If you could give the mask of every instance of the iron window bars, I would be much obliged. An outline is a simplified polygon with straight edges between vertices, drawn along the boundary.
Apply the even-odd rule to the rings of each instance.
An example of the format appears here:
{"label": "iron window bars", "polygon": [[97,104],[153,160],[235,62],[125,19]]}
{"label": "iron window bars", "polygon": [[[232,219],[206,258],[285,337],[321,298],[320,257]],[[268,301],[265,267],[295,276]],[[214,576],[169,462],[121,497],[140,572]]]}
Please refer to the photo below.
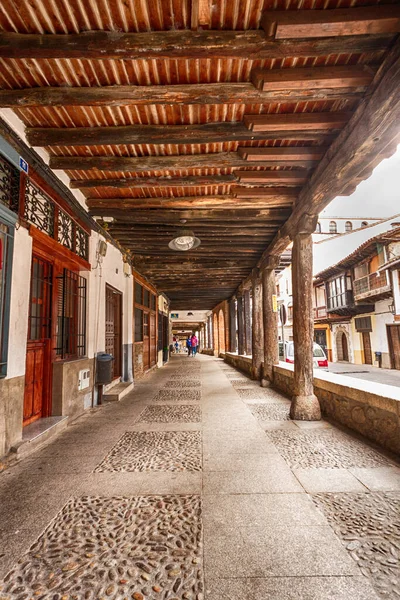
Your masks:
{"label": "iron window bars", "polygon": [[57,357],[63,359],[84,357],[86,353],[86,317],[87,295],[87,282],[85,278],[65,268],[63,273],[57,277],[57,288],[58,296],[56,346],[55,350]]}

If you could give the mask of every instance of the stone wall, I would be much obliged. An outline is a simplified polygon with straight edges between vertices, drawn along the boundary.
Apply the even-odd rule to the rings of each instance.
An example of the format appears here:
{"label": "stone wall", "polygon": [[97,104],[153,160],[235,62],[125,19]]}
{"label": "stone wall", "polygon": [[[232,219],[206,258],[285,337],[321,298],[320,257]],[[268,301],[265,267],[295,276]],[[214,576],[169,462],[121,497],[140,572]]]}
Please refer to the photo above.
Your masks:
{"label": "stone wall", "polygon": [[[356,431],[385,448],[400,454],[400,394],[397,388],[371,382],[353,379],[352,387],[349,386],[345,376],[328,373],[321,373],[321,376],[314,379],[314,386],[315,392],[320,402],[323,415]],[[290,397],[293,393],[293,368],[280,366],[274,367],[274,386]]]}
{"label": "stone wall", "polygon": [[227,352],[224,357],[225,361],[246,374],[251,376],[252,368],[252,359],[248,357]]}
{"label": "stone wall", "polygon": [[[68,416],[72,420],[84,412],[85,409],[91,406],[93,379],[93,367],[94,359],[86,358],[62,363],[58,362],[53,363],[52,403],[52,415],[57,416]],[[90,370],[90,387],[83,390],[78,390],[79,372],[86,369]]]}
{"label": "stone wall", "polygon": [[0,458],[9,452],[11,447],[21,440],[22,436],[23,410],[25,376],[20,376],[7,379],[0,379]]}

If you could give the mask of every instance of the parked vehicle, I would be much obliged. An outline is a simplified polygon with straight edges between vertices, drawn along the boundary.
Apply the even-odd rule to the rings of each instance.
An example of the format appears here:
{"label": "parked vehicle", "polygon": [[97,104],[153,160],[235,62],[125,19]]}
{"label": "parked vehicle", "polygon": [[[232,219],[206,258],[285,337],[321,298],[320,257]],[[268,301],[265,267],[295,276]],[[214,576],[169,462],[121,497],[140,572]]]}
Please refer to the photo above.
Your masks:
{"label": "parked vehicle", "polygon": [[[314,368],[328,368],[328,362],[327,357],[322,347],[315,343],[314,344],[313,350]],[[279,342],[279,356],[280,360],[293,364],[294,362],[294,342],[285,342],[285,353],[284,351],[283,342]]]}

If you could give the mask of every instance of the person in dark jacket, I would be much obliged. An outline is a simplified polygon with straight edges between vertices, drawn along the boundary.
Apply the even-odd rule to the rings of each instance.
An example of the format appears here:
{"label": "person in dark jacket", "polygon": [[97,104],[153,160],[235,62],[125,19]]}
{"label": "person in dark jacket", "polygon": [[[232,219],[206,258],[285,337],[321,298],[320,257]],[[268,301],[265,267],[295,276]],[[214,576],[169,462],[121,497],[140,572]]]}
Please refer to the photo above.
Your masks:
{"label": "person in dark jacket", "polygon": [[192,351],[192,345],[191,338],[189,335],[186,341],[186,346],[188,350],[188,356],[190,356]]}

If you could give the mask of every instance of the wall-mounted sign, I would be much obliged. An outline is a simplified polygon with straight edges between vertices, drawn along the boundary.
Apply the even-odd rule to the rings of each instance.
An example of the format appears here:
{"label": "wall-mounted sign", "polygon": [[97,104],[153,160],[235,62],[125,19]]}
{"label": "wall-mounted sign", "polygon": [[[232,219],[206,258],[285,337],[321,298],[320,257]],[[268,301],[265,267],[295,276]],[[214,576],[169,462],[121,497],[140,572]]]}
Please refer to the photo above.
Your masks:
{"label": "wall-mounted sign", "polygon": [[272,297],[272,305],[273,311],[274,313],[278,312],[277,295],[273,294]]}
{"label": "wall-mounted sign", "polygon": [[19,165],[20,169],[26,173],[28,173],[29,169],[29,166],[27,162],[20,156],[19,159]]}
{"label": "wall-mounted sign", "polygon": [[174,319],[179,318],[179,313],[171,313],[171,319]]}

